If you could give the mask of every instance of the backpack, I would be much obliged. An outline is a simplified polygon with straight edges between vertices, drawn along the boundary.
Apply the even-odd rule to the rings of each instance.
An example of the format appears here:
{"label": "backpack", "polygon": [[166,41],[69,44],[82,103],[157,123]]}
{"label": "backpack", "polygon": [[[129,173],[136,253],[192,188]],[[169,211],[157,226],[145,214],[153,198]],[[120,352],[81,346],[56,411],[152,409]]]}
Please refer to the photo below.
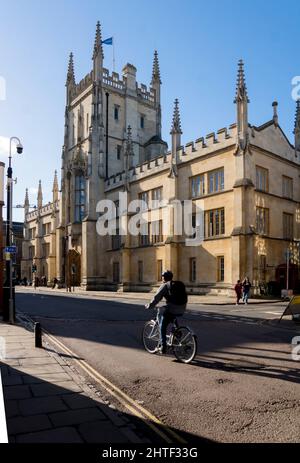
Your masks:
{"label": "backpack", "polygon": [[175,305],[184,305],[187,303],[188,299],[186,288],[184,283],[180,281],[171,281],[169,285],[168,283],[169,289],[169,295],[167,299],[167,302],[169,302]]}

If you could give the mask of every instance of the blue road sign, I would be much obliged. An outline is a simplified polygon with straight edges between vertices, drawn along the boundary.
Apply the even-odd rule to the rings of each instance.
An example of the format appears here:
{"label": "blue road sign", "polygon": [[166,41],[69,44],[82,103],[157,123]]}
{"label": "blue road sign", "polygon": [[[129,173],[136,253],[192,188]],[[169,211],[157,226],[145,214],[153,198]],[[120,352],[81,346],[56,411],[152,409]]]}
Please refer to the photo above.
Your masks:
{"label": "blue road sign", "polygon": [[5,247],[5,251],[6,253],[10,253],[14,254],[17,253],[17,247],[15,246],[11,246],[9,247]]}

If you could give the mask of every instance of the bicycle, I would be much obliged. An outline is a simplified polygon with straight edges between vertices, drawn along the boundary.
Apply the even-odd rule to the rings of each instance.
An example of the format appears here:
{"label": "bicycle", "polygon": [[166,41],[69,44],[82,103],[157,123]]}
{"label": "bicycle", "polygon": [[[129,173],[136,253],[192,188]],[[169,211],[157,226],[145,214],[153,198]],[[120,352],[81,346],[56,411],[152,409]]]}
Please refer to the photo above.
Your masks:
{"label": "bicycle", "polygon": [[[179,326],[176,315],[172,322],[170,334],[167,334],[167,348],[172,348],[174,355],[178,361],[186,364],[191,362],[195,357],[197,353],[197,337],[189,327],[185,326]],[[159,313],[157,308],[157,313],[156,318],[145,323],[142,335],[142,339],[145,350],[151,354],[159,352],[160,343],[161,345],[159,322]]]}

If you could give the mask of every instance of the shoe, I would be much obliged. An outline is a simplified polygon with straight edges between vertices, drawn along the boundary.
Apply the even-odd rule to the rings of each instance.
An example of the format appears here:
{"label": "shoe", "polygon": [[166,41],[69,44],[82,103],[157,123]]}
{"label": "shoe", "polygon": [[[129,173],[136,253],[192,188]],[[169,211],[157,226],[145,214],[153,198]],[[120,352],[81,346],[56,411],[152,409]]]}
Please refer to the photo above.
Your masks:
{"label": "shoe", "polygon": [[157,352],[161,355],[165,355],[167,352],[167,348],[165,347],[161,347],[161,346],[159,347]]}

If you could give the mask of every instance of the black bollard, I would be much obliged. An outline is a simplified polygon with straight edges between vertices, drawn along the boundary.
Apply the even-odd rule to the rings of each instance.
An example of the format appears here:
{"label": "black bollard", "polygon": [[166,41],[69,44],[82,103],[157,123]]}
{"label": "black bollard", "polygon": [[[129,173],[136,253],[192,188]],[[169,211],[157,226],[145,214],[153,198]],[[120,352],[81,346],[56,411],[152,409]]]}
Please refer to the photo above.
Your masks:
{"label": "black bollard", "polygon": [[42,331],[41,324],[38,322],[36,322],[34,326],[35,340],[35,347],[40,348],[42,348]]}

